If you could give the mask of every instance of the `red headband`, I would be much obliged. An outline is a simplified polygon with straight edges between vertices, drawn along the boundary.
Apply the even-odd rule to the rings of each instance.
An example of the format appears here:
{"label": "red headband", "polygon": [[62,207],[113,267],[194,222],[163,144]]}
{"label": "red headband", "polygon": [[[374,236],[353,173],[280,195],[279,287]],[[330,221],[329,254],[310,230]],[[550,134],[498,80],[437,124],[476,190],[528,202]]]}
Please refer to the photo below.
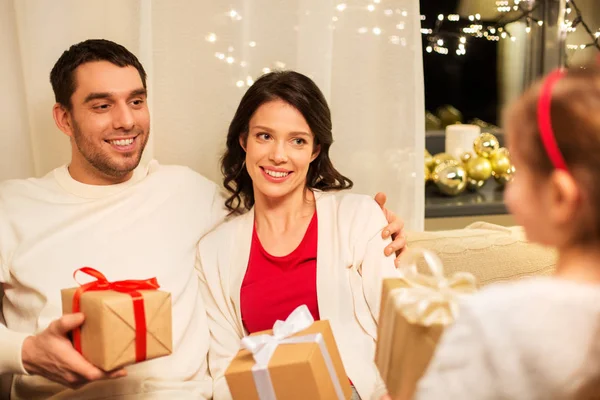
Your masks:
{"label": "red headband", "polygon": [[568,171],[567,165],[559,148],[552,128],[551,117],[551,110],[552,90],[554,86],[565,74],[565,70],[559,69],[549,74],[542,86],[537,108],[538,120],[538,125],[542,142],[548,155],[550,160],[556,169]]}

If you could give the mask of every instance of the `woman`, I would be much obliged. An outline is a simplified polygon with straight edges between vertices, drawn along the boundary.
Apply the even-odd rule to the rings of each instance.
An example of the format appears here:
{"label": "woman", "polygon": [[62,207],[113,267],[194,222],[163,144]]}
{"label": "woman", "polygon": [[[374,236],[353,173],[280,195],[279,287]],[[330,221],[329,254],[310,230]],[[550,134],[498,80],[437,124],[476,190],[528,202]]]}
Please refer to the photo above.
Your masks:
{"label": "woman", "polygon": [[214,382],[215,400],[230,397],[223,373],[240,347],[240,339],[250,333],[272,328],[277,319],[283,320],[298,306],[306,304],[314,318],[329,320],[349,379],[353,385],[355,400],[381,396],[386,391],[373,362],[382,277],[394,271],[394,258],[384,256],[384,248],[390,243],[380,234],[387,222],[377,203],[367,196],[337,193],[352,186],[352,182],[335,169],[328,155],[332,140],[330,110],[321,92],[312,80],[294,71],[269,73],[256,81],[243,97],[229,129],[226,152],[222,160],[225,187],[232,193],[225,204],[232,213],[251,210],[243,215],[234,217],[200,242],[198,268],[205,298],[212,341],[209,353],[209,363]]}

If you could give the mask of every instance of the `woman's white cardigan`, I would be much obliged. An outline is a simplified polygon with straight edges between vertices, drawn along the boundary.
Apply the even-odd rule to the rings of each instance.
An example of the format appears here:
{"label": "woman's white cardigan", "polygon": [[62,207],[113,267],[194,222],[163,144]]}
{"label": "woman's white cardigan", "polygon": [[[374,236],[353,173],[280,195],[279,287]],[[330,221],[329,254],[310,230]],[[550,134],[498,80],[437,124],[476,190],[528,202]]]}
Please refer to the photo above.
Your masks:
{"label": "woman's white cardigan", "polygon": [[[317,293],[320,318],[329,320],[348,376],[363,400],[377,398],[385,393],[385,388],[374,364],[374,357],[382,278],[391,275],[394,269],[394,256],[384,257],[384,249],[391,241],[382,239],[381,232],[387,223],[381,209],[373,199],[367,196],[351,194],[315,192],[318,221],[317,278]],[[242,323],[240,308],[240,295],[241,285],[248,265],[254,222],[254,209],[247,213],[228,221],[206,236],[199,244],[197,267],[201,283],[200,289],[205,299],[211,337],[209,364],[214,381],[214,399],[219,400],[231,398],[223,373],[239,349],[241,338],[248,334]]]}

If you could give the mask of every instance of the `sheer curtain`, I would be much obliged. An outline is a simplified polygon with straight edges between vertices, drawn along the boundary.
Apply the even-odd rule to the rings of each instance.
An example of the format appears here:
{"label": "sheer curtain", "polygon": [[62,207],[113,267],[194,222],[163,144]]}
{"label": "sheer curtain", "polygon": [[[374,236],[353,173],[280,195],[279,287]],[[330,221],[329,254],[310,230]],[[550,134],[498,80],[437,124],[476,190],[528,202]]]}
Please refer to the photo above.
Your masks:
{"label": "sheer curtain", "polygon": [[152,123],[152,137],[144,158],[186,165],[215,181],[221,181],[218,165],[228,124],[243,93],[265,70],[294,69],[312,77],[322,89],[332,108],[334,127],[333,161],[340,171],[355,182],[354,192],[372,195],[381,190],[389,196],[387,206],[403,217],[409,230],[423,229],[424,203],[423,185],[424,109],[419,9],[418,0],[233,0],[226,2],[179,0],[111,0],[100,2],[73,0],[0,0],[0,108],[3,122],[0,126],[0,180],[18,177],[39,176],[68,161],[70,156],[67,138],[55,128],[51,115],[53,96],[48,79],[50,68],[68,45],[90,38],[107,38],[123,44],[138,56],[148,72]]}

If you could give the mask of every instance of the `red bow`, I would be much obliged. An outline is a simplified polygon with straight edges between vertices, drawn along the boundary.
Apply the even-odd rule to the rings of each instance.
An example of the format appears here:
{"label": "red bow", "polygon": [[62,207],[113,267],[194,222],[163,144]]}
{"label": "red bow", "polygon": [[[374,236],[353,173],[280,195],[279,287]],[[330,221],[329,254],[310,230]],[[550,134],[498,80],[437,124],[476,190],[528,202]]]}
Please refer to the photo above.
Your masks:
{"label": "red bow", "polygon": [[[80,298],[83,293],[87,291],[104,291],[111,290],[131,295],[133,302],[136,338],[136,362],[144,361],[146,358],[146,323],[143,297],[137,290],[155,290],[159,288],[156,278],[152,278],[145,280],[128,280],[109,282],[105,276],[100,272],[90,267],[85,267],[75,270],[72,277],[77,281],[75,275],[80,271],[89,275],[98,280],[83,284],[76,282],[81,286],[74,292],[72,309],[73,313],[80,312]],[[73,341],[75,349],[81,353],[81,333],[79,327],[73,331]]]}

